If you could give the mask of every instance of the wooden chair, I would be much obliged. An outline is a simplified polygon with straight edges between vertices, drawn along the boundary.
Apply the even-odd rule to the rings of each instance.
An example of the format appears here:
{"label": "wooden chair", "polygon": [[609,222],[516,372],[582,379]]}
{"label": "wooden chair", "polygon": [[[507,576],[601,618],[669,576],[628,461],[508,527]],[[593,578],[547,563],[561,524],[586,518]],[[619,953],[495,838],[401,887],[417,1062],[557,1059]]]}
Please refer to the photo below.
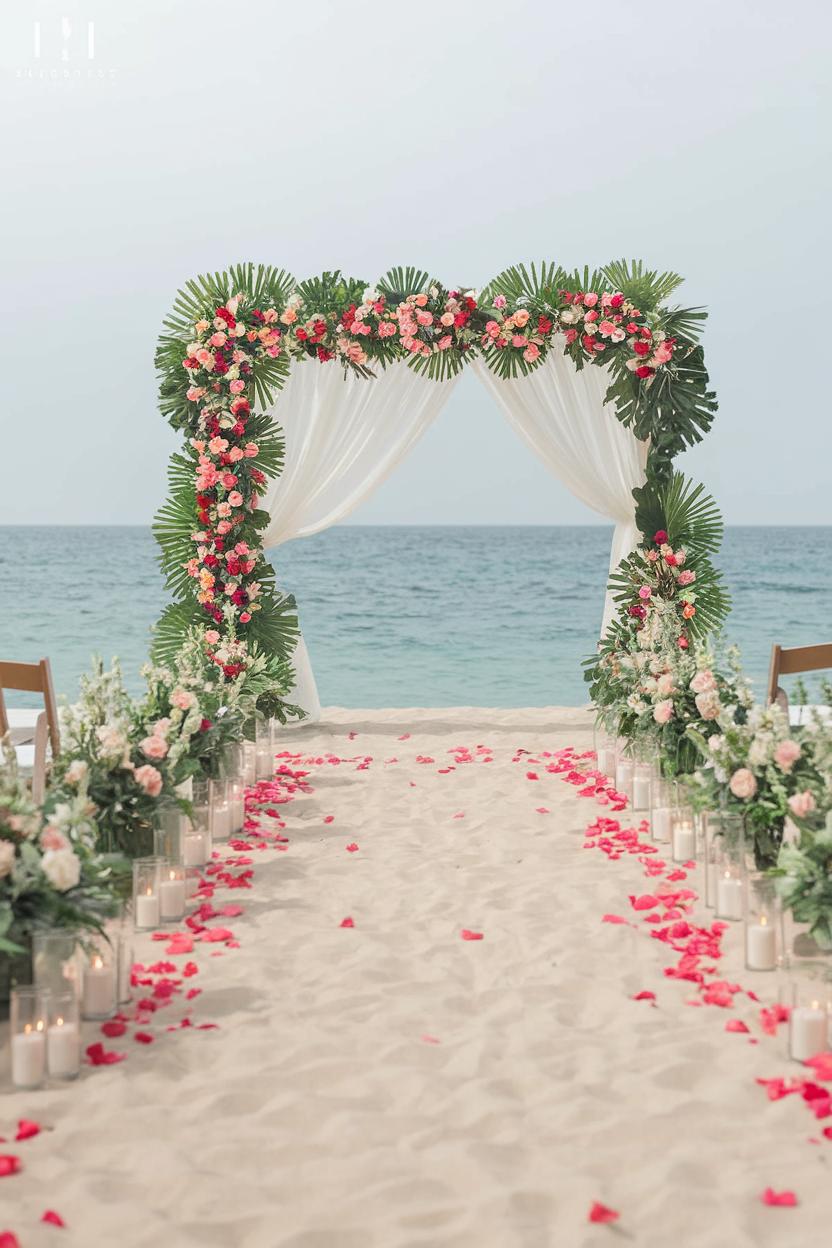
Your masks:
{"label": "wooden chair", "polygon": [[785,692],[779,685],[781,675],[795,675],[832,668],[832,643],[786,648],[776,644],[772,648],[767,700],[769,704],[775,702],[788,712],[788,698]]}
{"label": "wooden chair", "polygon": [[[52,758],[56,757],[60,751],[59,725],[49,660],[41,659],[37,664],[0,660],[0,737],[9,733],[23,769],[28,770],[30,752],[32,756],[32,793],[35,801],[41,802],[45,789],[47,744],[51,745]],[[45,709],[40,712],[14,712],[6,707],[4,693],[8,690],[42,694]]]}

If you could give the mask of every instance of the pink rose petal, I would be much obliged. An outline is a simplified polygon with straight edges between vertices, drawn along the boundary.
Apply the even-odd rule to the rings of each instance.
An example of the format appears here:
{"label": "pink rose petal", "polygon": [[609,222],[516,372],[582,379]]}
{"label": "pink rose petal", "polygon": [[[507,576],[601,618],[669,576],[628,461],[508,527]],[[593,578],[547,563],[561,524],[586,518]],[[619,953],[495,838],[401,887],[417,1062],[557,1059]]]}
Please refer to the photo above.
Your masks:
{"label": "pink rose petal", "polygon": [[340,927],[343,928],[354,928],[355,924],[353,919],[350,915],[341,920]]}
{"label": "pink rose petal", "polygon": [[345,848],[348,853],[356,853],[359,849],[359,845],[354,842],[347,844]]}
{"label": "pink rose petal", "polygon": [[483,933],[474,931],[467,929],[462,929],[461,934],[462,941],[479,941],[484,939]]}
{"label": "pink rose petal", "polygon": [[798,1204],[798,1200],[794,1192],[787,1190],[778,1192],[768,1186],[762,1193],[760,1198],[765,1205],[773,1207],[794,1207]]}
{"label": "pink rose petal", "polygon": [[619,1212],[595,1200],[590,1208],[588,1215],[588,1221],[593,1223],[608,1224],[612,1223],[618,1220],[620,1216]]}
{"label": "pink rose petal", "polygon": [[53,1210],[46,1210],[43,1214],[40,1220],[44,1223],[52,1225],[57,1227],[64,1228],[66,1224],[59,1214]]}
{"label": "pink rose petal", "polygon": [[17,1130],[14,1138],[16,1142],[24,1141],[35,1137],[40,1133],[42,1129],[39,1123],[30,1120],[23,1119],[19,1120]]}
{"label": "pink rose petal", "polygon": [[19,1173],[22,1168],[22,1164],[17,1156],[14,1155],[0,1154],[0,1178],[4,1177],[8,1177]]}

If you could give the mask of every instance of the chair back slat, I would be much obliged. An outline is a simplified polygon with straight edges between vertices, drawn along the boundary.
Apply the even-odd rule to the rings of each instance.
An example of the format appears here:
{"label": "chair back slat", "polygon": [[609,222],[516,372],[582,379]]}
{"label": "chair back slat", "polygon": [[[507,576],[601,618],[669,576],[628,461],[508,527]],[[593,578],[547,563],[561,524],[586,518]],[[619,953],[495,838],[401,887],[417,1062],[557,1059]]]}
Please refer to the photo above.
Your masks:
{"label": "chair back slat", "polygon": [[4,690],[12,690],[20,692],[40,693],[43,698],[47,720],[49,736],[53,757],[57,757],[60,751],[60,740],[57,710],[49,660],[45,658],[36,663],[0,660],[0,724],[7,721],[2,696]]}
{"label": "chair back slat", "polygon": [[779,688],[779,680],[782,675],[795,675],[813,671],[832,669],[832,642],[814,645],[786,648],[776,644],[772,648],[768,690],[768,702],[772,703],[777,699]]}

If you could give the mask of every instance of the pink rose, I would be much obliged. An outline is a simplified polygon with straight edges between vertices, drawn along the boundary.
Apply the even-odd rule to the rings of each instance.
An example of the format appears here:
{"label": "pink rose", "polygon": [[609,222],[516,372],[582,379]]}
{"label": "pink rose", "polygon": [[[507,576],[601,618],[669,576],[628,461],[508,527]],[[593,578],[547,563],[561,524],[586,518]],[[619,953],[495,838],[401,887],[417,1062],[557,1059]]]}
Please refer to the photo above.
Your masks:
{"label": "pink rose", "polygon": [[583,302],[586,307],[593,308],[598,302],[598,294],[591,292],[588,293],[583,296]]}
{"label": "pink rose", "polygon": [[258,456],[259,452],[259,446],[253,442],[248,442],[243,449],[244,456],[247,458],[254,458]]}
{"label": "pink rose", "polygon": [[673,717],[674,709],[672,700],[664,699],[656,704],[653,711],[653,717],[656,723],[661,725],[665,724]]}
{"label": "pink rose", "polygon": [[520,334],[513,334],[511,340],[512,346],[516,348],[524,348],[526,344],[526,339],[524,335]]}
{"label": "pink rose", "polygon": [[51,850],[56,852],[70,848],[70,844],[66,837],[54,826],[48,825],[41,834],[40,839],[41,848],[45,851]]}
{"label": "pink rose", "polygon": [[150,797],[157,797],[161,791],[163,783],[161,774],[156,768],[150,765],[144,765],[136,769],[134,773],[134,777],[136,781]]}
{"label": "pink rose", "polygon": [[217,331],[210,338],[211,345],[218,348],[223,346],[227,339],[226,333]]}
{"label": "pink rose", "polygon": [[229,387],[230,392],[234,394],[241,394],[245,389],[245,382],[241,379],[235,379],[230,382]]}
{"label": "pink rose", "polygon": [[690,689],[696,694],[705,693],[716,689],[716,681],[712,673],[709,669],[705,669],[696,673],[690,683]]}
{"label": "pink rose", "polygon": [[[696,579],[696,575],[694,571],[685,569],[678,575],[678,584],[681,586],[686,586],[693,583]],[[677,562],[679,557],[677,556]]]}
{"label": "pink rose", "polygon": [[161,737],[153,735],[146,738],[140,743],[140,748],[146,757],[158,760],[164,759],[168,752],[168,745]]}
{"label": "pink rose", "polygon": [[801,757],[801,748],[799,744],[791,739],[786,739],[778,744],[774,753],[774,760],[783,772],[790,772],[794,764]]}
{"label": "pink rose", "polygon": [[220,635],[218,631],[213,629],[208,629],[205,633],[205,640],[210,644],[216,644],[220,639]]}
{"label": "pink rose", "polygon": [[757,791],[757,782],[752,772],[746,768],[740,768],[733,773],[729,783],[729,788],[732,794],[739,799],[746,800],[754,796]]}
{"label": "pink rose", "polygon": [[652,596],[652,591],[650,587],[645,585],[639,589],[639,597],[644,600],[649,600]]}
{"label": "pink rose", "polygon": [[438,350],[447,350],[451,345],[452,341],[452,337],[449,333],[441,337],[437,343]]}
{"label": "pink rose", "polygon": [[196,703],[196,699],[194,694],[188,691],[180,689],[175,689],[171,695],[171,701],[174,706],[184,711],[190,710]]}
{"label": "pink rose", "polygon": [[514,312],[513,318],[514,324],[519,328],[523,328],[527,323],[529,319],[529,309],[521,308]]}
{"label": "pink rose", "polygon": [[815,810],[816,806],[815,799],[810,791],[806,790],[802,792],[789,797],[788,804],[793,814],[798,818],[803,818]]}
{"label": "pink rose", "polygon": [[523,352],[524,359],[528,362],[533,362],[540,356],[540,348],[534,343],[530,343]]}
{"label": "pink rose", "polygon": [[503,308],[506,306],[507,300],[505,295],[499,294],[494,298],[493,303],[494,308]]}
{"label": "pink rose", "polygon": [[227,500],[231,507],[239,507],[243,505],[243,496],[239,491],[233,490],[228,496],[228,500]]}
{"label": "pink rose", "polygon": [[695,698],[695,705],[701,717],[704,721],[709,721],[717,719],[721,710],[721,705],[718,693],[714,690],[708,690],[697,694]]}
{"label": "pink rose", "polygon": [[222,475],[222,484],[227,490],[231,490],[238,484],[238,477],[234,474],[230,472],[227,472]]}

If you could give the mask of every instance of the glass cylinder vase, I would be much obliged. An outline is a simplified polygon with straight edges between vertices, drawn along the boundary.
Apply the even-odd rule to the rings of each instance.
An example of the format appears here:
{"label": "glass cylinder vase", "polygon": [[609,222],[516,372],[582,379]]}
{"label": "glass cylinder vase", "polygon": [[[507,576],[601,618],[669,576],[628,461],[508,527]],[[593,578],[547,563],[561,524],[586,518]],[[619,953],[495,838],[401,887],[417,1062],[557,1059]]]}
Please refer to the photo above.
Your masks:
{"label": "glass cylinder vase", "polygon": [[107,940],[102,938],[86,948],[82,977],[81,1009],[82,1017],[88,1020],[105,1020],[112,1017],[116,1010],[118,985],[118,951]]}
{"label": "glass cylinder vase", "polygon": [[274,773],[274,755],[272,751],[270,722],[259,717],[256,721],[256,735],[255,739],[256,753],[256,778],[257,782],[271,779]]}
{"label": "glass cylinder vase", "polygon": [[35,929],[32,939],[32,960],[34,985],[41,990],[56,994],[72,990],[78,998],[80,994],[81,954],[76,933],[67,929],[53,928]]}
{"label": "glass cylinder vase", "polygon": [[616,775],[617,757],[617,744],[615,736],[610,734],[604,725],[599,720],[594,727],[594,748],[596,756],[596,765],[598,770],[609,780],[613,781]]}
{"label": "glass cylinder vase", "polygon": [[21,985],[11,990],[11,1068],[12,1084],[18,1088],[32,1090],[42,1086],[46,1075],[46,1035],[48,1016],[48,994],[31,985]]}
{"label": "glass cylinder vase", "polygon": [[210,781],[210,826],[212,843],[228,840],[233,832],[233,814],[230,797],[231,784],[225,778]]}
{"label": "glass cylinder vase", "polygon": [[828,1050],[830,1041],[830,1018],[832,1014],[832,984],[829,977],[829,968],[824,960],[797,959],[793,960],[790,1000],[791,1007],[788,1032],[788,1056],[796,1061],[805,1062],[815,1056]]}
{"label": "glass cylinder vase", "polygon": [[160,924],[160,904],[159,893],[160,871],[165,860],[157,856],[133,859],[133,914],[136,931],[154,930]]}
{"label": "glass cylinder vase", "polygon": [[155,854],[171,863],[179,863],[183,862],[184,840],[189,825],[187,817],[177,801],[163,801],[159,806],[154,831],[154,850]]}
{"label": "glass cylinder vase", "polygon": [[748,873],[746,877],[744,923],[745,966],[749,971],[775,971],[783,955],[782,909],[777,894],[774,880],[769,876],[759,873]]}
{"label": "glass cylinder vase", "polygon": [[166,863],[161,869],[159,887],[160,909],[160,919],[163,924],[180,922],[184,916],[186,903],[186,867],[180,863]]}
{"label": "glass cylinder vase", "polygon": [[671,853],[673,861],[677,863],[683,863],[696,860],[696,830],[693,810],[690,806],[678,805],[673,808],[671,815]]}
{"label": "glass cylinder vase", "polygon": [[68,1080],[76,1078],[80,1071],[81,1041],[79,1003],[75,992],[50,993],[48,1004],[48,1022],[46,1038],[47,1068],[50,1078]]}
{"label": "glass cylinder vase", "polygon": [[675,783],[654,775],[651,785],[650,812],[649,818],[652,840],[663,844],[671,841],[673,813],[677,806],[676,789]]}

